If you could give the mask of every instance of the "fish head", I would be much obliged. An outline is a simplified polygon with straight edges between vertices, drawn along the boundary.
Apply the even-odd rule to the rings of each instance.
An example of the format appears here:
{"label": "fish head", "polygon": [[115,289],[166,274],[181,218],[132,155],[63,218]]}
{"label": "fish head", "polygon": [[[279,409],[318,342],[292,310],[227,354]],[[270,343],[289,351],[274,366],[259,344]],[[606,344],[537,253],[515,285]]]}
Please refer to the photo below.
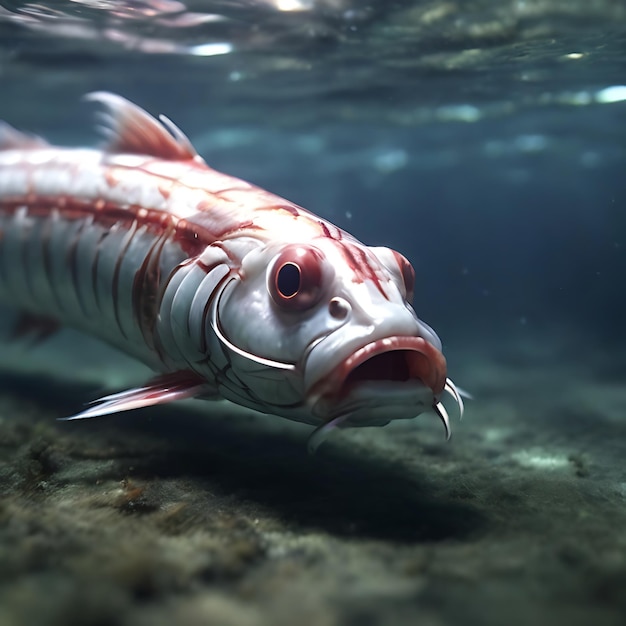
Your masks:
{"label": "fish head", "polygon": [[[347,237],[341,240],[322,237],[307,242],[269,244],[249,252],[243,260],[239,275],[227,284],[215,302],[212,325],[233,373],[223,395],[248,406],[319,426],[340,419],[342,426],[383,425],[394,419],[411,418],[438,405],[440,397],[448,384],[446,363],[439,338],[432,329],[418,318],[412,306],[415,274],[409,261],[397,251],[381,247],[368,247]],[[242,403],[242,385],[246,390],[249,400]]]}

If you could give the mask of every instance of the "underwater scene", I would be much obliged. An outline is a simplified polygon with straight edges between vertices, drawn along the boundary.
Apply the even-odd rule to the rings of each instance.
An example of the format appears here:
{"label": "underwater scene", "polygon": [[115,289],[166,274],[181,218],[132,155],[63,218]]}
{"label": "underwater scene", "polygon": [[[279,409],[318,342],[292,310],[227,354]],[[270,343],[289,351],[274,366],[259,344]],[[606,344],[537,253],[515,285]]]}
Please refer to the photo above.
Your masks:
{"label": "underwater scene", "polygon": [[379,626],[622,625],[626,619],[626,142],[626,2],[607,0],[73,0],[19,2],[0,0],[0,143],[0,626]]}

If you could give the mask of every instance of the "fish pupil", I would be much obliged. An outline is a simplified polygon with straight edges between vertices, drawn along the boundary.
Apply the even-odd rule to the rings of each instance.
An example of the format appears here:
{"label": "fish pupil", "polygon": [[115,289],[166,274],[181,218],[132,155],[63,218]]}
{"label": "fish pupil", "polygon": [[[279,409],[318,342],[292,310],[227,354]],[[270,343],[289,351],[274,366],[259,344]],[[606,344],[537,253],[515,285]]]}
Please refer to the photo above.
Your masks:
{"label": "fish pupil", "polygon": [[286,298],[290,298],[296,295],[300,288],[301,277],[300,268],[296,265],[292,263],[285,263],[280,269],[277,276],[276,285],[280,294]]}

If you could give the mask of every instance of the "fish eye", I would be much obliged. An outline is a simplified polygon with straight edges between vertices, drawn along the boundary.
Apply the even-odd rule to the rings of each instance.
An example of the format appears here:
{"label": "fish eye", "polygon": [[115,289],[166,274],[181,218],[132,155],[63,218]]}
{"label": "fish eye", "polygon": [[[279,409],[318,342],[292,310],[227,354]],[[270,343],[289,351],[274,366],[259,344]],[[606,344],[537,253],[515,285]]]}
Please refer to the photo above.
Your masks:
{"label": "fish eye", "polygon": [[290,298],[295,296],[298,292],[300,288],[301,276],[300,268],[295,264],[291,262],[287,262],[278,269],[276,280],[276,287],[281,296],[285,298]]}
{"label": "fish eye", "polygon": [[272,265],[268,277],[268,289],[272,298],[277,305],[284,309],[301,311],[309,308],[317,302],[321,293],[322,276],[321,265],[321,255],[319,251],[311,246],[301,245],[288,245],[280,254]]}

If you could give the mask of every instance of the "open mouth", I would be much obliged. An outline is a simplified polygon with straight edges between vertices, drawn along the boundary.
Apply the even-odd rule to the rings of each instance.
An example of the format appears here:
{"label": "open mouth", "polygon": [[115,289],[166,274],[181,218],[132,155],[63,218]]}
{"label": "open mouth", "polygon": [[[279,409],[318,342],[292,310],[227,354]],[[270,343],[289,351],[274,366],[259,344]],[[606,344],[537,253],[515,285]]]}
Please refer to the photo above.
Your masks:
{"label": "open mouth", "polygon": [[421,337],[391,337],[372,342],[357,350],[333,369],[321,382],[322,389],[317,389],[325,398],[339,400],[349,395],[356,388],[372,383],[401,383],[418,382],[429,388],[436,398],[443,391],[446,384],[447,371],[445,358],[438,349]]}
{"label": "open mouth", "polygon": [[312,393],[318,397],[314,410],[320,417],[325,416],[325,422],[315,432],[311,442],[313,450],[331,429],[353,422],[353,416],[357,416],[358,425],[383,425],[394,419],[412,418],[425,410],[433,410],[443,424],[448,439],[450,435],[449,415],[439,399],[444,391],[450,394],[458,405],[460,418],[463,414],[463,403],[460,393],[447,375],[446,361],[440,350],[421,337],[406,337],[398,336],[378,340],[362,347],[336,366],[314,386]]}
{"label": "open mouth", "polygon": [[450,437],[450,426],[448,414],[440,399],[444,391],[450,394],[457,404],[461,419],[464,409],[461,393],[447,376],[446,360],[439,349],[421,337],[409,337],[397,336],[374,341],[364,346],[345,359],[315,384],[310,393],[318,398],[314,405],[314,410],[324,421],[314,432],[309,441],[309,450],[314,451],[329,433],[336,428],[348,425],[384,425],[395,419],[411,418],[430,409],[437,415],[445,428],[446,438]]}

